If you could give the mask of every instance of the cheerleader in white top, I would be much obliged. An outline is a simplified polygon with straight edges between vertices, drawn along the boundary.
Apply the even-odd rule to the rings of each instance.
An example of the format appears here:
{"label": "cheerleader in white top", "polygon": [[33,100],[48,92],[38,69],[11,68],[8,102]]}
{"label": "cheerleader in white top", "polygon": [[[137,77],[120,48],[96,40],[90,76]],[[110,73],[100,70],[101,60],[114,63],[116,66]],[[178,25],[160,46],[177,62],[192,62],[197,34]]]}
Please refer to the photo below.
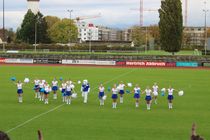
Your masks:
{"label": "cheerleader in white top", "polygon": [[53,99],[57,99],[57,94],[58,86],[58,82],[55,77],[54,80],[52,82],[52,87],[53,95]]}
{"label": "cheerleader in white top", "polygon": [[117,88],[118,88],[120,96],[120,103],[123,103],[123,96],[125,92],[125,85],[122,80],[121,82],[118,86]]}
{"label": "cheerleader in white top", "polygon": [[146,101],[147,106],[147,110],[150,110],[151,109],[151,105],[152,95],[151,97],[152,93],[152,91],[148,86],[144,92],[146,95],[145,99]]}
{"label": "cheerleader in white top", "polygon": [[35,98],[39,98],[40,99],[39,85],[40,80],[36,79],[35,79],[33,83],[34,83],[34,88],[35,94]]}
{"label": "cheerleader in white top", "polygon": [[155,104],[157,104],[158,92],[158,88],[159,88],[157,84],[158,83],[154,83],[153,88],[152,86],[153,90],[153,94],[155,102]]}
{"label": "cheerleader in white top", "polygon": [[49,103],[48,97],[51,91],[51,89],[50,85],[46,82],[44,86],[44,103],[47,104]]}
{"label": "cheerleader in white top", "polygon": [[168,92],[168,105],[169,109],[172,109],[173,107],[173,103],[172,102],[174,98],[173,93],[175,93],[173,92],[177,90],[173,89],[170,85],[168,89],[167,88]]}
{"label": "cheerleader in white top", "polygon": [[141,90],[138,84],[137,83],[134,89],[134,98],[136,101],[136,106],[138,109],[139,105],[139,102]]}
{"label": "cheerleader in white top", "polygon": [[101,84],[100,83],[99,90],[99,94],[98,95],[100,103],[100,106],[103,106],[104,105],[104,101],[103,98],[105,95],[105,91],[104,93],[105,89],[104,86]]}
{"label": "cheerleader in white top", "polygon": [[44,90],[45,80],[41,80],[39,83],[39,88],[40,96],[39,100],[42,101],[44,101],[44,94],[45,88]]}
{"label": "cheerleader in white top", "polygon": [[72,93],[74,89],[75,86],[74,86],[72,82],[68,82],[66,88],[66,104],[70,104],[69,105],[71,104],[71,99]]}
{"label": "cheerleader in white top", "polygon": [[64,102],[66,102],[66,88],[67,84],[64,80],[61,85],[61,90],[63,101]]}
{"label": "cheerleader in white top", "polygon": [[115,83],[112,89],[112,100],[113,98],[112,108],[116,109],[117,105],[118,93],[119,91]]}
{"label": "cheerleader in white top", "polygon": [[18,101],[20,103],[24,102],[23,101],[23,83],[20,81],[19,81],[16,83],[15,84],[17,87]]}

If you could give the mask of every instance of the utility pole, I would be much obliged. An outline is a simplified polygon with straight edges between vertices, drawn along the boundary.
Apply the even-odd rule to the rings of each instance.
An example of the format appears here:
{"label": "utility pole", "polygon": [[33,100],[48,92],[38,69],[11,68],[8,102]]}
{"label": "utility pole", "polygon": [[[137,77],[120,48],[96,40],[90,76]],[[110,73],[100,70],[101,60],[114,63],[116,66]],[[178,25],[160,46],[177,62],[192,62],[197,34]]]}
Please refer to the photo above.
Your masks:
{"label": "utility pole", "polygon": [[4,0],[3,1],[3,40],[2,38],[3,42],[3,52],[5,52],[5,4]]}
{"label": "utility pole", "polygon": [[34,45],[35,49],[35,53],[37,50],[37,14],[35,17],[35,41]]}
{"label": "utility pole", "polygon": [[207,4],[206,0],[205,2],[204,0],[205,8],[203,11],[205,16],[205,24],[204,22],[205,30],[205,44],[204,42],[205,55],[207,55],[207,12],[209,12],[209,11],[206,6]]}
{"label": "utility pole", "polygon": [[67,10],[68,13],[69,11],[70,20],[70,24],[69,37],[69,51],[71,51],[71,40],[72,32],[71,34],[72,30],[72,27],[71,29],[72,25],[71,22],[72,18],[72,14],[73,10]]}
{"label": "utility pole", "polygon": [[92,49],[91,38],[92,40],[92,32],[90,28],[89,31],[90,29],[89,34],[89,53],[91,53]]}

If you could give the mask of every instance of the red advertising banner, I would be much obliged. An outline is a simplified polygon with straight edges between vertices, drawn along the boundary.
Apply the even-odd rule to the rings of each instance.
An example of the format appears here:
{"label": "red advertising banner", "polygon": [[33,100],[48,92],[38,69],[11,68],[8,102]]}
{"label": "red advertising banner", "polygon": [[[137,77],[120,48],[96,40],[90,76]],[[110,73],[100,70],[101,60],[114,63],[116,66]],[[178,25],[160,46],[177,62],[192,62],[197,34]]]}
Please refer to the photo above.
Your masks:
{"label": "red advertising banner", "polygon": [[0,58],[0,63],[5,63],[5,58]]}
{"label": "red advertising banner", "polygon": [[167,67],[166,62],[152,62],[138,61],[126,61],[126,66],[141,66],[156,67],[166,67],[166,65]]}
{"label": "red advertising banner", "polygon": [[117,61],[116,64],[118,66],[122,66],[126,65],[126,62],[124,61]]}

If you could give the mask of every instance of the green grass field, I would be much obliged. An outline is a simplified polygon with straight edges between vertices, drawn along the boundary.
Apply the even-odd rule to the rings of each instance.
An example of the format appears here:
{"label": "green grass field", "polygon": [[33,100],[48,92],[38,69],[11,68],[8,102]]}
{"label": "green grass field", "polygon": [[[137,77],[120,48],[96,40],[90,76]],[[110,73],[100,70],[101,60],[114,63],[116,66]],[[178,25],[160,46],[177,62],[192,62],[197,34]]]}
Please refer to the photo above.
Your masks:
{"label": "green grass field", "polygon": [[[28,66],[0,66],[0,119],[0,130],[9,131],[9,135],[12,140],[37,140],[36,130],[41,129],[45,140],[155,140],[184,140],[189,139],[192,122],[196,122],[198,126],[198,133],[208,139],[210,138],[210,87],[209,89],[210,74],[209,70],[154,69],[108,68],[80,67],[68,67],[62,66],[56,67],[36,66],[32,67]],[[91,92],[88,104],[83,104],[81,96],[74,100],[71,105],[64,105],[61,100],[61,95],[58,100],[54,101],[51,93],[49,105],[44,105],[44,103],[34,99],[34,94],[32,90],[33,86],[32,84],[25,85],[24,90],[24,102],[21,104],[17,103],[16,88],[9,79],[14,76],[22,80],[27,76],[32,79],[36,77],[51,81],[54,76],[66,78],[70,78],[74,81],[88,79],[91,85]],[[185,91],[185,95],[181,97],[175,95],[174,106],[174,110],[168,110],[167,101],[166,97],[159,96],[158,105],[152,104],[152,110],[147,111],[143,94],[141,99],[140,108],[135,108],[134,100],[132,94],[126,94],[124,98],[124,104],[118,104],[118,109],[112,109],[111,98],[111,94],[107,92],[108,96],[104,107],[99,107],[97,88],[98,84],[103,83],[107,87],[122,80],[126,82],[139,83],[143,90],[148,85],[152,86],[153,82],[158,82],[160,88],[171,85],[176,89]],[[76,85],[76,88],[79,94],[80,85]]]}

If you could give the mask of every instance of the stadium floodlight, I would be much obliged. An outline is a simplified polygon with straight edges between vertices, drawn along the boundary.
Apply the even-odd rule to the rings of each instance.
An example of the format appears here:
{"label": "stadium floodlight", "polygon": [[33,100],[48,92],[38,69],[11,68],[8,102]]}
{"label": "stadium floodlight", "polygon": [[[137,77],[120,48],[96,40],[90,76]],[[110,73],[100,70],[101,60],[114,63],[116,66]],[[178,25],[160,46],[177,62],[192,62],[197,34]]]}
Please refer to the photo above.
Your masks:
{"label": "stadium floodlight", "polygon": [[204,42],[205,55],[207,55],[207,14],[209,11],[206,6],[207,4],[206,0],[205,2],[204,0],[205,8],[206,9],[203,9],[204,14],[205,18],[204,17],[205,21],[204,19],[205,33],[205,44]]}

